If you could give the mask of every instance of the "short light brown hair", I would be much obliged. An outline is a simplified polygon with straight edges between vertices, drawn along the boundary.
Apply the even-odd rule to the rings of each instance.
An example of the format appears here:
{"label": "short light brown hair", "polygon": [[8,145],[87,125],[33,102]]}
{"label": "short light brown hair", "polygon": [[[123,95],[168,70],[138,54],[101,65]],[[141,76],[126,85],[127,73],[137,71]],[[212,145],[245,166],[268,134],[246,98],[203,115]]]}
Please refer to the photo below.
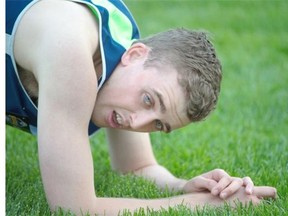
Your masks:
{"label": "short light brown hair", "polygon": [[145,44],[151,49],[147,60],[144,65],[146,67],[160,66],[164,64],[175,68],[179,74],[178,77],[178,81],[184,92],[187,100],[186,111],[188,118],[193,122],[199,121],[205,119],[213,109],[215,109],[220,90],[220,85],[222,77],[222,68],[219,60],[216,55],[215,50],[206,33],[201,31],[192,31],[182,28],[178,28],[156,34],[156,35],[143,39],[137,41]]}

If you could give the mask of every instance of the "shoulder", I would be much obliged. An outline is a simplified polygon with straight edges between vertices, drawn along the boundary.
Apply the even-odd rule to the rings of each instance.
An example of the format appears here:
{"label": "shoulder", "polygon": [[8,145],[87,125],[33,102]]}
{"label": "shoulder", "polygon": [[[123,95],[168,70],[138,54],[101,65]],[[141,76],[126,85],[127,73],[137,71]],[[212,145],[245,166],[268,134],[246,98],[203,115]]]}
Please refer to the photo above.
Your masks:
{"label": "shoulder", "polygon": [[64,57],[68,55],[75,55],[80,54],[79,50],[90,53],[92,57],[98,47],[98,24],[96,19],[86,5],[64,0],[42,0],[31,7],[25,14],[19,24],[15,37],[15,45],[14,49],[16,61],[23,67],[27,69],[31,69],[33,64],[37,64],[39,61],[39,57],[51,53],[56,57],[58,52],[60,57]]}
{"label": "shoulder", "polygon": [[[44,96],[45,100],[48,98],[59,98],[66,103],[63,107],[74,103],[71,98],[77,96],[79,103],[85,104],[89,94],[94,99],[97,85],[97,78],[93,61],[93,56],[98,47],[98,28],[97,23],[88,9],[82,5],[70,1],[50,0],[42,0],[31,7],[24,15],[19,24],[15,37],[14,51],[15,59],[18,65],[25,70],[31,72],[35,77],[38,83],[39,89],[39,99]],[[63,91],[63,95],[58,93]]]}

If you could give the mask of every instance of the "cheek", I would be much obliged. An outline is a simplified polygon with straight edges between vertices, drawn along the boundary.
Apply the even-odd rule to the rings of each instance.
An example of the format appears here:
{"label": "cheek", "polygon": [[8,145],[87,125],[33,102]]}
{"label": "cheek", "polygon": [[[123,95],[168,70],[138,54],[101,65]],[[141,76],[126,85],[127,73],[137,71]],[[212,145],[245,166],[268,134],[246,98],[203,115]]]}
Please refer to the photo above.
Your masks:
{"label": "cheek", "polygon": [[117,105],[123,108],[125,108],[132,111],[133,110],[138,109],[140,107],[141,97],[140,95],[136,95],[132,93],[133,94],[128,94],[119,96],[115,102],[117,102]]}
{"label": "cheek", "polygon": [[132,87],[128,88],[122,89],[116,92],[115,93],[113,96],[111,96],[115,102],[116,103],[122,106],[139,106],[139,105],[141,101],[141,93],[137,87]]}
{"label": "cheek", "polygon": [[142,100],[143,100],[142,96],[143,92],[139,89],[141,88],[135,84],[133,85],[128,85],[124,87],[123,86],[116,88],[107,88],[102,91],[99,92],[96,101],[96,108],[99,109],[110,109],[108,110],[123,109],[133,111],[139,109],[143,103]]}
{"label": "cheek", "polygon": [[141,96],[136,94],[132,92],[124,92],[122,93],[117,93],[114,95],[105,99],[105,103],[104,103],[106,108],[118,109],[122,109],[134,111],[135,109],[139,109],[139,108],[141,104]]}

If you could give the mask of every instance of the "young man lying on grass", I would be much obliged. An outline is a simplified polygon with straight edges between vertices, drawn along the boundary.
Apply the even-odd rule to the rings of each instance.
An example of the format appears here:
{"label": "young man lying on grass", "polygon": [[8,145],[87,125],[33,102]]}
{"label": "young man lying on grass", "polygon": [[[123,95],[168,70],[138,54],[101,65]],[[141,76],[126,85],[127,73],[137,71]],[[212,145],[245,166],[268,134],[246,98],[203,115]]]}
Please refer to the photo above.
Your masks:
{"label": "young man lying on grass", "polygon": [[[217,169],[195,177],[189,180],[177,178],[165,168],[157,163],[152,150],[148,132],[161,131],[167,133],[190,123],[202,120],[215,108],[220,89],[221,75],[221,66],[213,47],[204,33],[178,29],[163,32],[149,38],[140,40],[136,24],[126,7],[121,1],[74,1],[44,0],[42,1],[7,1],[6,52],[6,117],[7,123],[37,135],[38,139],[40,168],[46,195],[51,210],[61,207],[77,214],[86,213],[102,215],[116,215],[125,209],[133,211],[142,207],[156,210],[181,204],[185,204],[192,209],[206,205],[219,206],[227,202],[233,205],[234,201],[259,203],[263,197],[276,197],[275,187],[255,187],[249,177],[241,178],[229,176],[224,170]],[[132,173],[154,181],[157,186],[175,191],[181,191],[185,195],[159,199],[102,198],[95,196],[93,162],[89,142],[89,136],[101,127],[107,129],[112,168],[122,173]]]}

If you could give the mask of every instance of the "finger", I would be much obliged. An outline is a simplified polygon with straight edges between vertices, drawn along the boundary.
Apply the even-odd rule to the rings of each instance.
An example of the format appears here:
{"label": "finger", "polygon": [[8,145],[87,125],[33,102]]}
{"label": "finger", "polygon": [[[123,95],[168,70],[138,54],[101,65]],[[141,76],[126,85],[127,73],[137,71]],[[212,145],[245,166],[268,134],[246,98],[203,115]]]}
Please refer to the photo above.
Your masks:
{"label": "finger", "polygon": [[207,178],[212,179],[218,182],[224,177],[230,177],[229,174],[222,169],[215,169],[213,170],[208,172],[202,175],[202,176]]}
{"label": "finger", "polygon": [[256,187],[255,185],[254,189],[253,194],[257,196],[257,197],[262,199],[263,198],[276,198],[277,194],[277,190],[273,187],[265,186],[258,186]]}
{"label": "finger", "polygon": [[217,183],[216,181],[202,177],[203,176],[199,176],[197,177],[196,177],[187,182],[184,187],[183,190],[185,193],[197,192],[205,190],[207,190],[211,191],[212,189]]}
{"label": "finger", "polygon": [[245,186],[245,192],[250,195],[253,193],[254,185],[254,184],[250,177],[246,176],[248,177],[244,177],[243,180],[243,186]]}
{"label": "finger", "polygon": [[216,196],[220,194],[228,185],[230,185],[233,179],[232,177],[228,176],[229,177],[225,176],[227,177],[223,177],[212,190],[211,193]]}
{"label": "finger", "polygon": [[233,180],[220,194],[220,198],[225,199],[230,196],[234,194],[237,191],[243,186],[243,180],[240,178],[233,178]]}

